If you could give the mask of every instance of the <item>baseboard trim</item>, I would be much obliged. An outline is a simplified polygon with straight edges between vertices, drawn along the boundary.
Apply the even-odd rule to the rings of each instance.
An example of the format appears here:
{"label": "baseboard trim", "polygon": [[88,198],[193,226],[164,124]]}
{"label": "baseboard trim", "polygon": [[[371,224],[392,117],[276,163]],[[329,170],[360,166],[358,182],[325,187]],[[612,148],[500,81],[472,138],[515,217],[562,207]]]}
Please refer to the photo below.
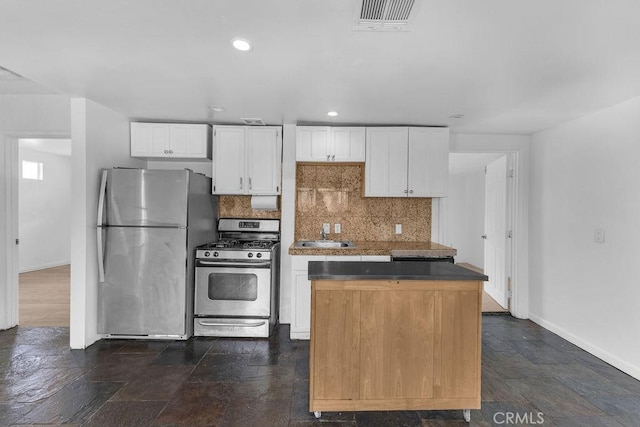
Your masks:
{"label": "baseboard trim", "polygon": [[51,268],[64,266],[70,264],[70,261],[62,261],[60,262],[45,264],[37,266],[32,266],[24,268],[19,268],[19,273],[24,273],[41,270]]}
{"label": "baseboard trim", "polygon": [[529,319],[548,330],[560,336],[570,342],[631,376],[639,380],[640,380],[640,367],[635,366],[588,342],[553,323],[546,320],[532,313],[529,313]]}

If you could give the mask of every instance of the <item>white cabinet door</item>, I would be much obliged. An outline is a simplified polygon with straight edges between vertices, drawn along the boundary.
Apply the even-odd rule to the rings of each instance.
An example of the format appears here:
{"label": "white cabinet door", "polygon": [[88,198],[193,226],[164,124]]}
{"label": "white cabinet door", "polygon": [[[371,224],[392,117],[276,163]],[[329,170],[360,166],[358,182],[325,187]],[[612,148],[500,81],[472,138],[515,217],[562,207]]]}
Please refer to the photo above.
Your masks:
{"label": "white cabinet door", "polygon": [[227,127],[216,127],[213,145],[213,194],[245,194],[248,186],[245,180],[245,127],[238,127],[229,126]]}
{"label": "white cabinet door", "polygon": [[290,329],[290,339],[309,339],[310,335],[311,295],[311,283],[308,279],[308,261],[323,261],[327,258],[321,255],[311,256],[298,256],[292,256],[292,282],[293,286],[292,295],[292,317]]}
{"label": "white cabinet door", "polygon": [[247,128],[246,133],[247,187],[247,194],[266,195],[274,195],[280,193],[281,148],[281,140],[279,128],[269,127],[262,127],[258,128]]}
{"label": "white cabinet door", "polygon": [[145,123],[133,122],[130,124],[131,152],[131,157],[165,157],[169,156],[170,142],[170,131],[169,124],[165,123]]}
{"label": "white cabinet door", "polygon": [[408,191],[407,184],[407,170],[408,128],[402,127],[382,128],[366,128],[366,154],[365,177],[365,196],[372,197],[400,197],[407,196]]}
{"label": "white cabinet door", "polygon": [[186,158],[208,158],[208,134],[210,131],[209,125],[191,124],[170,124],[170,138],[171,146],[170,150],[173,157]]}
{"label": "white cabinet door", "polygon": [[365,162],[365,127],[331,127],[331,160],[338,162]]}
{"label": "white cabinet door", "polygon": [[308,126],[303,126],[296,129],[296,161],[306,161],[317,162],[330,160],[330,127]]}
{"label": "white cabinet door", "polygon": [[409,128],[408,144],[408,197],[445,197],[447,193],[448,171],[448,157],[449,153],[448,128]]}

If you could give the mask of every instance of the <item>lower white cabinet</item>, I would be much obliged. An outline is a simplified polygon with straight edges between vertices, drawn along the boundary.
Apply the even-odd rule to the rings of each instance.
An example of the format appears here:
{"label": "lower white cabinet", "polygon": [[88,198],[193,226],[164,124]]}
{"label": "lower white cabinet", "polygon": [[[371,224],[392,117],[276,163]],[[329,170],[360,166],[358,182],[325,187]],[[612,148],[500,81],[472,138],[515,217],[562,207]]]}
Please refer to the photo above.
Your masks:
{"label": "lower white cabinet", "polygon": [[320,255],[310,256],[294,255],[292,258],[292,278],[291,283],[293,284],[292,297],[292,312],[290,330],[290,339],[310,339],[311,301],[311,283],[308,278],[308,261],[363,261],[386,262],[390,261],[390,256],[371,256],[349,255],[342,256],[338,255]]}

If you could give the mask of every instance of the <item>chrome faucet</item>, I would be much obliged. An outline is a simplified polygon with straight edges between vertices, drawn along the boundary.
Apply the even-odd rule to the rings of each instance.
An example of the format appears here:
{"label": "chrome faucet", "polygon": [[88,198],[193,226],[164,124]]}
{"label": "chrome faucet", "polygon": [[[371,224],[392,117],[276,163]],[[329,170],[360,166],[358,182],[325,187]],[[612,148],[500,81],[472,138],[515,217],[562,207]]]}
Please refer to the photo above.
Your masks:
{"label": "chrome faucet", "polygon": [[326,240],[327,236],[327,234],[325,230],[324,225],[321,230],[321,236],[322,240]]}

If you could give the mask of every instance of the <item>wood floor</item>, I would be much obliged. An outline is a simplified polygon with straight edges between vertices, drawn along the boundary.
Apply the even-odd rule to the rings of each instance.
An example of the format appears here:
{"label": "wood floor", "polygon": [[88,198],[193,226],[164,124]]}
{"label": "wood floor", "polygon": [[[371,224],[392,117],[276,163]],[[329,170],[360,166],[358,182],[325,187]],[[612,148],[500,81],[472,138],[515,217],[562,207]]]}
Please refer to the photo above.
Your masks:
{"label": "wood floor", "polygon": [[63,326],[68,327],[70,323],[70,265],[56,267],[19,274],[19,326]]}
{"label": "wood floor", "polygon": [[[508,312],[508,310],[504,308],[496,301],[485,291],[483,291],[482,306],[482,312],[485,313]],[[458,265],[476,272],[483,273],[483,269],[467,263],[460,263],[456,265]]]}

